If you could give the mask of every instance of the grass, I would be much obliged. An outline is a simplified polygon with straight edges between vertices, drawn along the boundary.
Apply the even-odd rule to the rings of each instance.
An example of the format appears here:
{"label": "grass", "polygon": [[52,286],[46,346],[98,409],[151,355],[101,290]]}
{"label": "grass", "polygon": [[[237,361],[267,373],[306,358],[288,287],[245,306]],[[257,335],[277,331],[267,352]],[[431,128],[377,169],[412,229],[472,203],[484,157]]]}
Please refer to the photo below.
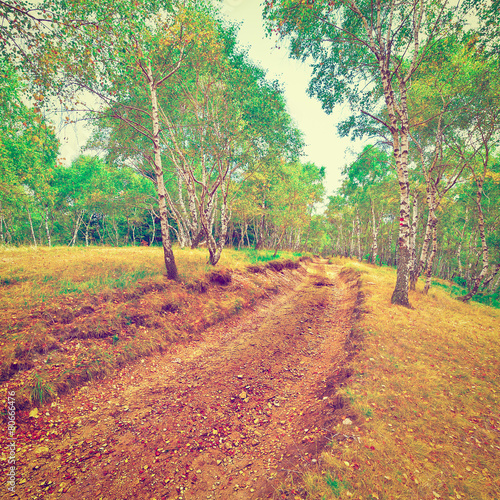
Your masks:
{"label": "grass", "polygon": [[[351,361],[352,375],[340,392],[345,405],[338,413],[338,422],[328,449],[321,456],[322,471],[305,477],[309,498],[330,499],[489,499],[500,499],[500,421],[499,408],[500,386],[500,311],[477,303],[463,304],[452,297],[447,290],[431,288],[427,297],[421,293],[423,283],[409,296],[414,310],[391,305],[390,300],[395,281],[395,271],[341,259],[340,263],[359,271],[366,296],[364,306],[366,311],[352,333],[352,348],[357,352]],[[351,426],[342,423],[346,417],[353,421]]]}
{"label": "grass", "polygon": [[270,251],[264,250],[257,253],[251,249],[243,249],[239,251],[244,254],[251,264],[255,264],[267,262],[278,259],[282,256],[284,252],[278,253],[274,256],[274,251]]}
{"label": "grass", "polygon": [[[0,399],[5,399],[6,390],[15,390],[18,407],[25,407],[42,403],[89,379],[109,375],[118,367],[135,359],[166,349],[173,342],[182,342],[196,336],[204,329],[254,303],[257,299],[274,291],[266,272],[248,273],[245,269],[263,255],[263,262],[267,262],[267,252],[225,250],[217,269],[219,275],[230,279],[221,281],[213,278],[213,267],[207,264],[207,250],[175,249],[180,278],[180,282],[171,282],[165,278],[162,248],[155,247],[110,248],[106,247],[74,248],[61,247],[43,248],[0,248],[0,321],[3,326],[0,336]],[[291,257],[291,253],[281,252],[284,257]]]}
{"label": "grass", "polygon": [[[436,279],[432,279],[432,286],[438,287],[443,289],[447,291],[452,295],[457,297],[460,296],[465,295],[468,291],[466,287],[461,286],[455,282],[451,282],[444,280]],[[480,292],[471,298],[472,302],[477,302],[491,306],[491,307],[500,308],[500,291],[495,292],[497,293],[492,294],[488,294],[484,292]]]}

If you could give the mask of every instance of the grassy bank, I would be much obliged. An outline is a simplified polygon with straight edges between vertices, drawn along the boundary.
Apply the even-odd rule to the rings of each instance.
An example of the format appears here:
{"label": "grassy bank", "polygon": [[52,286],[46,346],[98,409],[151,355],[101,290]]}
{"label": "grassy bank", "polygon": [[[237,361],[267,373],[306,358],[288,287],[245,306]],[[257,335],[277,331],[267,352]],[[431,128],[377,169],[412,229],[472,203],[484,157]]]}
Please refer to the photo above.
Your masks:
{"label": "grassy bank", "polygon": [[358,351],[351,362],[350,375],[340,393],[345,406],[338,411],[338,424],[334,430],[328,450],[322,454],[318,471],[304,478],[310,498],[333,499],[468,499],[500,499],[500,320],[500,311],[476,303],[464,304],[454,299],[444,289],[431,289],[428,296],[421,294],[423,283],[410,297],[414,310],[391,305],[390,300],[395,281],[395,272],[389,269],[338,260],[360,272],[365,294],[364,316],[353,332],[351,349]]}
{"label": "grassy bank", "polygon": [[206,328],[252,304],[259,298],[277,291],[272,266],[295,268],[298,256],[283,252],[279,261],[270,258],[269,252],[259,252],[226,250],[219,265],[215,269],[207,264],[207,250],[175,249],[180,277],[180,282],[171,282],[164,277],[162,248],[152,247],[108,248],[104,247],[76,248],[58,247],[54,248],[0,248],[0,321],[3,326],[0,335],[0,399],[5,399],[6,390],[15,390],[18,407],[24,407],[44,402],[89,379],[109,375],[114,369],[137,358],[164,350],[173,342],[181,342],[193,338]]}

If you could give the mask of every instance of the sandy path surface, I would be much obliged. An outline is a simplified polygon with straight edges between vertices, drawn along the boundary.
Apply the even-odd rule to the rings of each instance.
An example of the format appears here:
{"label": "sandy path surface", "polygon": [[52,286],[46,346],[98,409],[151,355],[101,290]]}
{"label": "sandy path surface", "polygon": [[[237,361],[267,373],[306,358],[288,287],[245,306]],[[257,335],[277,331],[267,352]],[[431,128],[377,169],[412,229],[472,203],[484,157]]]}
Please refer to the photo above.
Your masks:
{"label": "sandy path surface", "polygon": [[239,315],[208,329],[199,340],[175,346],[167,353],[146,359],[120,371],[112,378],[94,382],[42,408],[38,419],[30,418],[25,452],[18,465],[17,496],[23,499],[231,499],[300,498],[300,488],[278,490],[284,481],[318,468],[318,455],[331,436],[333,423],[344,417],[334,394],[345,374],[346,342],[350,332],[358,289],[356,282],[339,278],[339,268],[317,263],[308,265],[308,277],[296,273],[290,277],[282,293]]}

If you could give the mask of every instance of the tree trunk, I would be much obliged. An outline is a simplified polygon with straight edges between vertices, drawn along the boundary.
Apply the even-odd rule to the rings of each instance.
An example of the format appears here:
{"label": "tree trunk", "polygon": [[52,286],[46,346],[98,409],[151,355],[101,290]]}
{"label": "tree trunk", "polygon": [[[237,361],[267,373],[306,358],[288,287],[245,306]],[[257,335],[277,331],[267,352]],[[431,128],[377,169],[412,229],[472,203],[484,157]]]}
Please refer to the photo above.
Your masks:
{"label": "tree trunk", "polygon": [[[259,226],[258,234],[255,245],[255,250],[259,250],[262,246],[264,238],[265,220],[265,215],[264,213],[261,217],[260,228]],[[262,206],[262,209],[265,210],[266,204],[265,206],[265,201]]]}
{"label": "tree trunk", "polygon": [[[396,97],[393,86],[394,75],[391,70],[390,65],[391,54],[380,52],[379,61],[379,66],[382,82],[385,102],[387,107],[389,122],[389,129],[392,137],[393,153],[396,165],[397,174],[400,190],[399,228],[397,265],[397,276],[396,285],[391,298],[391,303],[411,308],[409,301],[409,284],[411,260],[410,243],[410,195],[408,165],[409,143],[409,120],[407,104],[407,84],[408,80],[399,75],[399,102],[396,102]],[[414,31],[415,50],[418,50],[418,31]],[[417,24],[413,24],[414,30]]]}
{"label": "tree trunk", "polygon": [[460,237],[459,245],[457,250],[458,270],[459,276],[462,277],[463,272],[461,258],[462,245],[466,227],[468,222],[468,215],[469,209],[470,208],[466,207],[466,212],[464,224],[462,228],[462,231]]}
{"label": "tree trunk", "polygon": [[33,240],[35,248],[37,247],[37,245],[36,236],[34,231],[33,224],[30,211],[27,207],[27,209],[28,217],[30,225],[31,233]]}
{"label": "tree trunk", "polygon": [[482,267],[481,271],[474,281],[472,288],[467,294],[458,298],[458,300],[465,302],[469,301],[477,292],[481,282],[486,276],[489,264],[488,248],[486,239],[484,217],[481,203],[483,191],[483,181],[478,182],[478,188],[476,196],[476,203],[478,210],[478,228],[481,241],[481,245]]}
{"label": "tree trunk", "polygon": [[286,232],[286,228],[285,228],[282,233],[277,242],[275,247],[275,251],[273,255],[273,257],[276,257],[277,255],[278,250],[284,236]]}
{"label": "tree trunk", "polygon": [[497,292],[495,291],[499,288],[500,284],[500,273],[498,273],[497,276],[497,278],[494,284],[490,285],[490,289],[488,290],[493,294]]}
{"label": "tree trunk", "polygon": [[352,258],[354,254],[354,244],[355,226],[355,219],[353,219],[352,224],[352,228],[350,246],[349,253],[349,257]]}
{"label": "tree trunk", "polygon": [[375,214],[374,203],[371,199],[372,219],[372,236],[373,238],[372,243],[372,247],[370,252],[371,256],[371,262],[375,264],[378,256],[378,235],[380,227],[380,223],[381,219],[380,218],[378,225],[376,222],[376,218]]}
{"label": "tree trunk", "polygon": [[362,261],[361,242],[361,227],[360,223],[359,210],[357,210],[356,213],[356,228],[357,248],[357,257],[359,261]]}
{"label": "tree trunk", "polygon": [[425,294],[427,294],[429,289],[431,285],[431,281],[433,264],[434,259],[437,252],[437,219],[434,217],[432,227],[432,245],[431,252],[428,259],[426,270],[426,281],[423,292]]}
{"label": "tree trunk", "polygon": [[84,222],[85,228],[85,239],[86,247],[90,246],[89,245],[89,230],[90,224],[92,220],[92,215],[89,219],[89,221],[86,225]]}
{"label": "tree trunk", "polygon": [[156,215],[155,211],[151,209],[150,212],[150,213],[152,220],[152,228],[151,237],[150,241],[149,246],[152,246],[155,241],[156,237],[156,225],[155,223]]}
{"label": "tree trunk", "polygon": [[48,222],[49,220],[48,208],[46,208],[45,213],[45,226],[47,238],[48,246],[50,247],[52,246],[51,237],[51,233],[50,231]]}
{"label": "tree trunk", "polygon": [[205,233],[202,227],[199,232],[195,235],[191,242],[191,249],[196,249],[201,242],[202,242],[205,237]]}
{"label": "tree trunk", "polygon": [[75,224],[75,226],[72,238],[70,242],[70,246],[74,246],[76,243],[77,238],[79,229],[83,218],[83,213],[77,212],[77,218]]}
{"label": "tree trunk", "polygon": [[500,268],[500,264],[497,264],[496,267],[493,268],[488,278],[487,277],[483,283],[483,287],[487,287],[491,288],[489,286],[493,279],[499,274]]}
{"label": "tree trunk", "polygon": [[401,147],[401,152],[398,147],[399,143],[395,141],[394,152],[396,163],[400,188],[400,218],[398,244],[397,267],[397,276],[396,285],[391,298],[391,303],[407,307],[411,307],[409,301],[409,282],[411,262],[411,257],[409,237],[409,218],[410,210],[408,168],[407,166],[408,146],[408,136],[404,133],[408,124],[404,124],[402,128]]}
{"label": "tree trunk", "polygon": [[221,183],[221,198],[220,219],[221,221],[220,228],[217,232],[218,242],[212,234],[211,229],[213,225],[214,210],[209,211],[211,219],[209,222],[204,218],[200,217],[201,223],[205,230],[207,239],[207,244],[209,251],[209,263],[214,266],[218,263],[227,238],[228,226],[230,218],[229,210],[227,204],[227,199],[228,179],[227,179]]}
{"label": "tree trunk", "polygon": [[417,255],[416,250],[416,240],[418,221],[418,197],[414,196],[413,210],[412,217],[412,223],[410,229],[410,247],[411,257],[410,284],[410,289],[415,291],[416,282],[418,278],[416,278]]}
{"label": "tree trunk", "polygon": [[152,70],[149,64],[147,70],[148,81],[151,98],[151,112],[153,131],[153,135],[152,139],[154,154],[154,167],[159,205],[160,222],[165,265],[168,279],[178,280],[178,273],[172,248],[169,231],[168,216],[166,201],[166,190],[164,182],[162,165],[160,141],[159,112],[157,98],[157,91]]}

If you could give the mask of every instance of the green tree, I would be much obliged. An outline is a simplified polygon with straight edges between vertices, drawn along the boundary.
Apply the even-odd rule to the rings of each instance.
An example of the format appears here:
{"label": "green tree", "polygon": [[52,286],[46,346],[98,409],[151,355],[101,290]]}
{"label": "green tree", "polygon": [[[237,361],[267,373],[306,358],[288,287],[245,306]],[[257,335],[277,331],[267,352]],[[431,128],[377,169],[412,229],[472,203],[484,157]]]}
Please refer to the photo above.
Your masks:
{"label": "green tree", "polygon": [[[374,3],[362,0],[342,0],[335,2],[320,0],[305,2],[298,0],[267,1],[264,14],[271,29],[290,40],[290,56],[304,60],[312,59],[313,77],[308,91],[321,100],[324,109],[329,113],[337,103],[348,102],[356,114],[340,126],[341,132],[362,135],[369,133],[380,133],[380,126],[387,131],[392,145],[400,191],[400,214],[397,281],[391,302],[409,307],[408,294],[411,258],[410,243],[410,193],[408,169],[408,158],[410,135],[410,117],[407,100],[412,77],[437,37],[448,31],[453,11],[448,9],[445,1],[427,2],[416,0],[406,2],[387,0]],[[375,127],[369,124],[368,119],[374,120]]]}
{"label": "green tree", "polygon": [[[11,216],[17,213],[19,225],[24,226],[27,219],[33,244],[37,245],[34,220],[40,218],[46,229],[47,244],[51,244],[49,221],[50,210],[53,203],[53,194],[50,189],[50,180],[56,163],[59,147],[52,125],[39,113],[24,104],[21,98],[23,87],[18,76],[11,63],[4,58],[0,58],[0,220],[2,242],[9,234],[12,239],[13,228],[7,230],[7,219],[13,220]],[[18,228],[18,234],[22,235],[22,229]]]}
{"label": "green tree", "polygon": [[[69,109],[79,100],[84,101],[89,92],[107,109],[113,106],[114,112],[111,118],[135,130],[149,142],[149,150],[144,156],[150,164],[154,173],[158,196],[159,212],[165,265],[169,279],[177,279],[177,269],[171,245],[161,151],[159,95],[167,80],[178,71],[192,47],[197,44],[210,49],[210,34],[204,28],[206,15],[196,2],[178,3],[160,0],[155,2],[137,1],[133,3],[123,1],[91,3],[75,1],[58,4],[63,19],[80,19],[88,21],[74,24],[60,23],[60,37],[56,39],[57,47],[41,55],[52,59],[54,63],[47,89],[74,104],[64,104]],[[147,88],[146,99],[140,100],[134,99],[134,88]]]}

